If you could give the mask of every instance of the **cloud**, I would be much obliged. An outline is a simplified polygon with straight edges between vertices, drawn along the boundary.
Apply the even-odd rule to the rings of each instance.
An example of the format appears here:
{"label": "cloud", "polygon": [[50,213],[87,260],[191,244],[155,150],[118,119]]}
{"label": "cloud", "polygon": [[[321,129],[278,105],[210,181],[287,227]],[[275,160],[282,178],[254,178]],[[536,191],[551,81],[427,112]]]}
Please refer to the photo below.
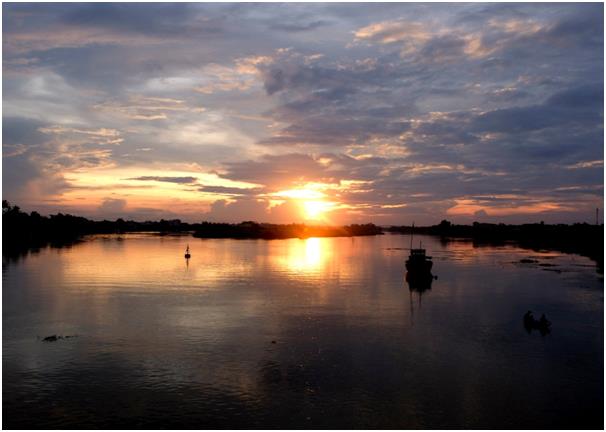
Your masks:
{"label": "cloud", "polygon": [[277,204],[271,202],[266,198],[241,197],[230,201],[224,200],[218,200],[213,203],[210,210],[202,215],[203,220],[234,223],[245,221],[253,221],[261,223],[283,223],[281,224],[310,222],[306,218],[302,203],[292,200],[287,200]]}
{"label": "cloud", "polygon": [[47,138],[40,130],[47,126],[45,122],[35,119],[20,117],[12,117],[4,116],[2,120],[2,135],[3,147],[11,145],[24,145],[28,147],[39,145],[47,140]]}
{"label": "cloud", "polygon": [[39,131],[45,134],[70,135],[83,135],[90,138],[94,142],[101,145],[118,145],[122,143],[121,133],[118,130],[106,128],[92,129],[81,129],[77,128],[54,125],[52,126],[40,128]]}
{"label": "cloud", "polygon": [[550,96],[546,103],[548,104],[565,108],[585,110],[591,111],[603,109],[604,93],[603,84],[595,83],[587,84],[563,90]]}
{"label": "cloud", "polygon": [[288,32],[303,32],[315,30],[321,27],[325,26],[329,24],[329,22],[322,20],[314,20],[316,21],[300,23],[294,22],[284,22],[273,24],[272,27],[274,29],[283,31]]}
{"label": "cloud", "polygon": [[530,131],[572,123],[595,127],[603,121],[603,110],[601,106],[603,99],[603,87],[595,85],[586,85],[563,90],[550,96],[544,104],[500,109],[487,112],[475,118],[472,124],[472,129],[477,131],[510,132]]}
{"label": "cloud", "polygon": [[128,178],[124,180],[147,181],[166,182],[170,183],[183,184],[194,184],[199,180],[195,177],[187,176],[180,177],[160,176],[140,176],[138,177]]}
{"label": "cloud", "polygon": [[106,198],[102,203],[99,208],[100,212],[108,214],[114,214],[123,212],[127,204],[126,200],[122,199]]}
{"label": "cloud", "polygon": [[138,95],[130,95],[127,101],[111,100],[100,103],[93,106],[94,109],[111,114],[115,114],[119,113],[129,119],[150,121],[167,119],[169,115],[175,112],[179,112],[186,111],[190,109],[183,100],[161,97],[153,97]]}
{"label": "cloud", "polygon": [[[414,100],[410,97],[386,90],[406,73],[387,63],[370,61],[333,64],[324,63],[322,58],[310,63],[299,53],[289,51],[275,57],[272,63],[259,67],[267,95],[279,95],[284,102],[265,114],[279,125],[288,124],[284,127],[276,128],[270,137],[260,140],[263,145],[303,145],[342,146],[358,144],[374,138],[397,136],[409,129],[409,123],[405,117],[415,111]],[[390,105],[397,100],[397,106]]]}
{"label": "cloud", "polygon": [[410,45],[423,44],[432,38],[432,33],[428,26],[418,22],[413,22],[406,19],[398,19],[396,20],[385,21],[368,25],[355,31],[355,39],[359,41],[369,41],[384,44],[388,44],[398,42],[405,42]]}
{"label": "cloud", "polygon": [[203,77],[201,81],[193,90],[203,94],[212,94],[216,92],[241,91],[247,91],[257,83],[256,76],[259,72],[259,66],[271,63],[273,58],[267,56],[249,56],[233,60],[234,65],[229,66],[212,63],[204,67],[202,71]]}
{"label": "cloud", "polygon": [[98,3],[99,4],[62,5],[54,4],[40,5],[35,15],[27,13],[27,7],[19,5],[9,5],[5,12],[9,15],[23,13],[20,25],[8,26],[12,36],[7,42],[9,50],[21,51],[79,47],[93,44],[130,45],[164,44],[189,37],[202,36],[210,37],[222,32],[221,18],[207,19],[200,17],[200,10],[192,5],[183,4],[169,6],[160,4],[148,5],[125,5],[117,3]]}
{"label": "cloud", "polygon": [[481,209],[474,212],[474,216],[479,218],[483,218],[489,215],[487,213],[485,209]]}
{"label": "cloud", "polygon": [[216,186],[205,185],[198,188],[199,191],[209,193],[224,195],[233,195],[240,196],[244,195],[253,196],[263,192],[263,188],[240,188],[236,187]]}
{"label": "cloud", "polygon": [[574,169],[595,168],[599,168],[603,167],[605,161],[601,160],[594,160],[592,161],[586,161],[578,162],[574,164],[567,166],[566,167],[566,168],[570,169]]}
{"label": "cloud", "polygon": [[267,201],[254,199],[240,199],[240,200],[229,202],[225,200],[218,200],[213,203],[209,212],[202,216],[206,219],[212,221],[240,222],[244,220],[252,220],[260,222],[267,222],[269,213],[268,214],[269,205]]}
{"label": "cloud", "polygon": [[53,168],[51,161],[54,151],[48,159],[48,150],[53,147],[47,136],[39,130],[49,125],[36,119],[18,117],[3,117],[2,139],[3,143],[3,156],[2,160],[3,174],[3,196],[11,201],[25,204],[49,194],[57,194],[69,186],[62,174]]}
{"label": "cloud", "polygon": [[344,180],[369,180],[380,174],[388,161],[381,158],[372,157],[360,160],[341,154],[325,153],[315,156],[298,153],[292,153],[281,155],[265,155],[258,160],[225,163],[225,171],[219,175],[223,178],[265,185],[273,190],[286,189],[299,185],[314,182],[337,184]]}

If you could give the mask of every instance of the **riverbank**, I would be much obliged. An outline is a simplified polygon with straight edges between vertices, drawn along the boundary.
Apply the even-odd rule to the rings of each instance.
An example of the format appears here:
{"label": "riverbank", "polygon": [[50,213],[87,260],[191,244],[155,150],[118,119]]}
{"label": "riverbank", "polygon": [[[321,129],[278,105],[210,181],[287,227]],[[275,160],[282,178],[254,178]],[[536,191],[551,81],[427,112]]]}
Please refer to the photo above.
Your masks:
{"label": "riverbank", "polygon": [[[371,223],[340,226],[316,226],[301,224],[271,224],[248,221],[236,224],[207,222],[195,223],[183,222],[179,219],[141,222],[123,219],[96,221],[82,217],[59,213],[55,215],[43,216],[36,212],[27,213],[3,200],[3,256],[21,255],[31,249],[53,246],[61,247],[79,241],[84,235],[99,234],[115,234],[140,232],[175,233],[189,233],[198,238],[269,239],[369,236],[380,235],[387,232],[409,235],[413,231],[411,226],[393,226],[382,228]],[[534,250],[551,250],[582,255],[595,261],[603,273],[604,253],[604,225],[575,224],[569,225],[528,224],[516,225],[474,223],[470,225],[457,225],[445,220],[438,225],[414,227],[414,233],[440,237],[441,241],[464,240],[471,241],[479,245],[498,245],[511,244]]]}
{"label": "riverbank", "polygon": [[245,239],[277,239],[298,238],[321,237],[341,237],[364,236],[383,235],[383,230],[379,227],[372,224],[337,226],[308,226],[304,224],[261,224],[254,222],[243,222],[239,224],[215,223],[204,222],[198,225],[192,236],[199,238],[222,238]]}
{"label": "riverbank", "polygon": [[475,223],[471,225],[457,225],[445,220],[438,225],[423,227],[414,227],[414,232],[411,226],[391,226],[385,231],[409,235],[410,233],[431,235],[440,237],[443,241],[462,240],[472,241],[474,244],[495,246],[509,244],[533,250],[550,250],[568,253],[573,253],[588,257],[597,263],[599,268],[603,273],[604,255],[604,225],[576,224],[568,225],[562,224],[550,225],[541,223],[514,225]]}
{"label": "riverbank", "polygon": [[178,233],[189,233],[198,238],[269,239],[304,238],[315,237],[345,237],[382,235],[383,229],[373,224],[355,224],[343,226],[308,225],[302,224],[271,224],[248,221],[236,224],[207,222],[195,223],[184,222],[179,219],[141,222],[123,219],[95,221],[83,217],[59,213],[55,215],[43,216],[36,212],[27,213],[3,200],[3,256],[20,256],[31,250],[49,246],[64,247],[79,241],[83,236],[98,234],[116,234],[146,232],[156,232],[161,234]]}

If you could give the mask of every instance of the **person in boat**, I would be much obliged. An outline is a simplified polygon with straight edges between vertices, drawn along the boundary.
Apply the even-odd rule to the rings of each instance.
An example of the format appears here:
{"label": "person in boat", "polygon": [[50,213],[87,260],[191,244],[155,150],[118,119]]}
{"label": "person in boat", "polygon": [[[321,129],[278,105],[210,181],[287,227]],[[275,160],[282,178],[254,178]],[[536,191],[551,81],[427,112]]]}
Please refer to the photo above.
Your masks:
{"label": "person in boat", "polygon": [[542,314],[541,318],[536,322],[536,326],[538,329],[541,335],[544,336],[550,333],[550,327],[551,323],[545,316],[545,314]]}
{"label": "person in boat", "polygon": [[524,316],[524,322],[533,323],[535,320],[531,311],[529,309]]}
{"label": "person in boat", "polygon": [[550,327],[551,323],[546,317],[543,313],[538,321],[533,316],[531,311],[527,311],[523,318],[524,322],[524,326],[528,333],[535,329],[540,331],[543,336],[550,333]]}
{"label": "person in boat", "polygon": [[524,316],[523,319],[525,329],[530,333],[530,332],[534,326],[535,320],[531,311],[529,309]]}

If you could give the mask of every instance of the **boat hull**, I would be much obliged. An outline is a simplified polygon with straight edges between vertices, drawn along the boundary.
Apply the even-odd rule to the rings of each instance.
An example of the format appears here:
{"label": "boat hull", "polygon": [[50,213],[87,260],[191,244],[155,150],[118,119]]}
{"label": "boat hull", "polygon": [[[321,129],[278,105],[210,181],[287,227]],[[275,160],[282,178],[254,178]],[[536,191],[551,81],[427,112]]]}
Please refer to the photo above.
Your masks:
{"label": "boat hull", "polygon": [[428,261],[412,262],[408,259],[406,262],[406,268],[409,274],[416,276],[417,275],[431,275],[431,271],[433,263],[432,261]]}
{"label": "boat hull", "polygon": [[405,278],[408,285],[410,291],[420,292],[421,293],[430,289],[431,289],[432,283],[434,279],[433,275],[429,273],[418,274],[407,272]]}

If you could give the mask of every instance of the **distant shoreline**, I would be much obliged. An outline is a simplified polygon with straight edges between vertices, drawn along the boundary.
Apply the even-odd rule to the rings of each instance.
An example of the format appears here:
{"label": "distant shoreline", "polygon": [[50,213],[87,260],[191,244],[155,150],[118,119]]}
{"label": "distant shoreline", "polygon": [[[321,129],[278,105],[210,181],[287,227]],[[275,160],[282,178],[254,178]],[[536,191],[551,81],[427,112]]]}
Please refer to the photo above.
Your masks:
{"label": "distant shoreline", "polygon": [[540,223],[513,225],[480,223],[475,222],[471,225],[456,225],[444,220],[440,224],[427,227],[416,227],[402,226],[391,226],[385,231],[403,234],[422,234],[440,237],[444,241],[449,241],[454,239],[471,241],[476,245],[504,245],[509,244],[532,250],[549,250],[576,254],[588,257],[596,262],[599,269],[603,274],[604,254],[604,226],[581,223],[569,225],[562,224],[552,225]]}
{"label": "distant shoreline", "polygon": [[24,213],[16,206],[11,206],[7,201],[3,201],[3,255],[21,254],[31,249],[52,246],[60,247],[79,241],[84,235],[153,232],[162,234],[179,233],[188,233],[197,238],[216,239],[278,239],[320,237],[345,237],[381,235],[386,232],[408,235],[412,233],[436,236],[447,242],[453,239],[471,241],[478,245],[514,244],[523,248],[536,250],[541,249],[580,254],[591,258],[603,270],[604,254],[604,225],[575,224],[571,225],[526,224],[516,225],[474,223],[470,225],[456,225],[444,220],[440,224],[426,227],[394,226],[382,228],[371,223],[340,226],[331,226],[296,224],[271,224],[248,221],[237,224],[206,222],[189,224],[176,219],[144,222],[126,221],[120,218],[114,221],[95,221],[82,217],[65,214],[42,216],[36,212]]}
{"label": "distant shoreline", "polygon": [[198,238],[221,238],[244,239],[277,239],[298,238],[321,237],[345,237],[382,235],[384,230],[373,224],[338,226],[310,226],[303,224],[261,224],[254,222],[243,222],[239,224],[216,223],[204,222],[197,226],[197,228],[192,235]]}

